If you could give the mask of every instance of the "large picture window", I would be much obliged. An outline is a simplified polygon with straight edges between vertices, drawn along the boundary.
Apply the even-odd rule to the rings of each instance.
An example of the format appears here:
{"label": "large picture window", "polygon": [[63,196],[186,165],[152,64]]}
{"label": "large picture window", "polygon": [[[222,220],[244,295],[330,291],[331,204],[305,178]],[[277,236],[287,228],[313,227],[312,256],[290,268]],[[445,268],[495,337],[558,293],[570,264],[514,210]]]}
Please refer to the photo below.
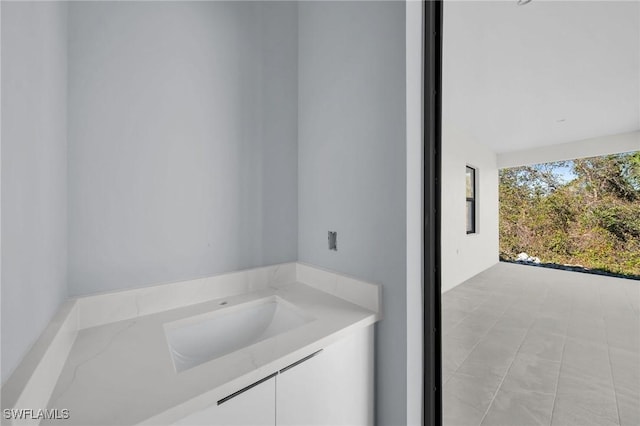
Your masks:
{"label": "large picture window", "polygon": [[476,233],[476,189],[477,169],[466,165],[466,230],[467,234],[471,234]]}

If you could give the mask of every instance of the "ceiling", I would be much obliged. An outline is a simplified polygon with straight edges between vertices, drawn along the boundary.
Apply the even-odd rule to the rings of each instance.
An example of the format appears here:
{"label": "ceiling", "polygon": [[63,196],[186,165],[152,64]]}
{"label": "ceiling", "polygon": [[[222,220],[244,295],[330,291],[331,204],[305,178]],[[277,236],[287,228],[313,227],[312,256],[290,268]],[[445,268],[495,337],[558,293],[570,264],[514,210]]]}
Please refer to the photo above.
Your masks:
{"label": "ceiling", "polygon": [[443,125],[453,125],[497,153],[510,152],[608,135],[640,130],[640,1],[553,1],[534,0],[522,7],[513,1],[446,1],[444,6],[443,65]]}

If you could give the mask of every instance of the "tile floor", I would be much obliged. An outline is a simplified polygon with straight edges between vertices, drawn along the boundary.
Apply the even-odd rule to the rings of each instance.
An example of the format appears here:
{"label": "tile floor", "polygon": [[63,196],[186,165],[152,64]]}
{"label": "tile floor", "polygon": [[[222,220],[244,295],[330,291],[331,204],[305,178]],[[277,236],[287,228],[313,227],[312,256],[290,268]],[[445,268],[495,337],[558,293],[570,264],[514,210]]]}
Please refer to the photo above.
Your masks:
{"label": "tile floor", "polygon": [[498,426],[552,425],[600,426],[615,425],[640,425],[640,281],[622,279],[506,263],[500,263],[442,295],[443,353],[443,405],[445,426],[493,425]]}

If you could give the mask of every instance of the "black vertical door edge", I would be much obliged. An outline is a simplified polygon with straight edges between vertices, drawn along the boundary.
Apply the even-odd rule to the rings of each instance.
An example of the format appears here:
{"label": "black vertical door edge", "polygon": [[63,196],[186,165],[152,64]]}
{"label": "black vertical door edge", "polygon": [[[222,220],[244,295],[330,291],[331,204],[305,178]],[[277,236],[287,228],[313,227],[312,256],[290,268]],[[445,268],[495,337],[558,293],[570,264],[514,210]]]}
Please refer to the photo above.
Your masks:
{"label": "black vertical door edge", "polygon": [[424,5],[423,97],[424,105],[423,127],[424,131],[423,160],[424,191],[423,204],[424,220],[423,251],[424,255],[423,282],[423,393],[424,397],[423,414],[423,425],[438,426],[442,425],[442,389],[441,316],[440,226],[441,203],[441,111],[442,99],[441,95],[442,47],[442,18],[443,2],[439,0],[425,0]]}

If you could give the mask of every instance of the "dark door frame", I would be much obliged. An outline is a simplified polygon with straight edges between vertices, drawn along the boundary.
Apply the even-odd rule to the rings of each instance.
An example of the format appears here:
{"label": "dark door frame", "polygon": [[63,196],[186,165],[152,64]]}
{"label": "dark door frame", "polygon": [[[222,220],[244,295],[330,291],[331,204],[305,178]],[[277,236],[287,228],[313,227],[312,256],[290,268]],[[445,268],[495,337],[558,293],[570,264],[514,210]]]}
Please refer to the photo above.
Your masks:
{"label": "dark door frame", "polygon": [[442,98],[441,94],[442,48],[442,16],[443,4],[442,0],[425,0],[423,22],[424,39],[423,60],[423,98],[424,104],[423,115],[424,142],[423,149],[423,185],[424,189],[423,206],[423,251],[424,255],[423,274],[423,391],[424,398],[423,411],[423,425],[442,426],[441,329],[441,290],[440,245],[441,145],[441,112]]}

